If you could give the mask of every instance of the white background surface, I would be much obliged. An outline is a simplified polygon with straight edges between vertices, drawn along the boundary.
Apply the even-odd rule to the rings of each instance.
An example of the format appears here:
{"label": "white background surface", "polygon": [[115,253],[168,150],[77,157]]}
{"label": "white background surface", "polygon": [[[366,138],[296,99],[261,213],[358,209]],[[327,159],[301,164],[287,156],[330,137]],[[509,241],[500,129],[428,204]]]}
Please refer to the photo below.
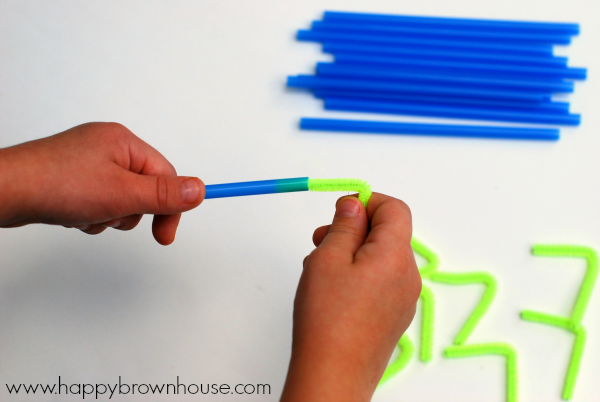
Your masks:
{"label": "white background surface", "polygon": [[[568,316],[585,270],[581,261],[532,257],[529,246],[539,242],[586,244],[600,250],[600,200],[598,80],[600,29],[596,2],[579,0],[421,1],[137,1],[0,1],[0,147],[47,136],[88,121],[119,121],[163,153],[182,175],[195,175],[210,183],[295,177],[358,177],[370,182],[374,190],[402,198],[412,209],[416,236],[440,255],[442,271],[486,270],[500,283],[497,298],[468,342],[509,342],[519,351],[520,401],[558,401],[574,337],[557,328],[520,321],[519,311],[525,308]],[[312,230],[331,221],[336,194],[297,193],[207,201],[183,218],[175,244],[164,248],[153,241],[148,216],[133,233],[111,230],[94,237],[60,227],[36,226],[0,231],[0,401],[59,401],[79,398],[9,397],[4,383],[55,383],[59,375],[67,383],[115,383],[119,375],[128,383],[173,383],[177,374],[184,383],[269,383],[272,396],[197,396],[191,400],[278,400],[290,355],[292,305],[303,257],[312,250]],[[507,19],[553,20],[581,23],[582,33],[566,51],[574,65],[589,67],[589,80],[576,86],[572,110],[583,113],[582,127],[564,130],[558,143],[519,142],[374,135],[348,135],[298,131],[299,116],[359,117],[392,120],[416,119],[325,112],[312,96],[284,89],[287,74],[310,73],[316,59],[326,60],[318,45],[294,41],[294,30],[308,26],[324,9]],[[441,357],[482,293],[481,287],[431,285],[437,297],[434,360],[424,365],[415,356],[403,372],[375,393],[374,401],[504,401],[504,361],[499,356],[447,360]],[[584,320],[589,336],[573,401],[600,401],[600,289],[595,290]],[[116,401],[189,400],[185,397],[142,398],[127,396]],[[407,331],[418,349],[418,324]]]}

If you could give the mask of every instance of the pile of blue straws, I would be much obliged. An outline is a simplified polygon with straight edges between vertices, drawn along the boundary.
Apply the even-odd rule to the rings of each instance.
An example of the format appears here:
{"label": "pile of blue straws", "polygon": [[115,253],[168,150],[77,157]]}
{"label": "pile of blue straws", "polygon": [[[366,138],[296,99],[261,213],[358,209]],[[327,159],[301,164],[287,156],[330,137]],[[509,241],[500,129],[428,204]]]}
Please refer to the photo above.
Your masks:
{"label": "pile of blue straws", "polygon": [[[569,113],[569,103],[552,100],[553,95],[574,92],[574,80],[586,79],[586,69],[569,67],[566,58],[553,55],[553,45],[569,45],[572,36],[579,34],[579,24],[503,21],[369,14],[325,11],[323,21],[314,21],[310,30],[298,30],[297,40],[320,42],[324,52],[334,55],[334,63],[317,62],[315,75],[288,76],[287,86],[311,90],[315,97],[322,99],[326,110],[376,113],[539,124],[558,126],[575,126],[580,124],[580,115]],[[497,138],[555,140],[559,139],[559,129],[553,128],[509,127],[385,122],[302,118],[301,129],[377,133],[416,134]]]}

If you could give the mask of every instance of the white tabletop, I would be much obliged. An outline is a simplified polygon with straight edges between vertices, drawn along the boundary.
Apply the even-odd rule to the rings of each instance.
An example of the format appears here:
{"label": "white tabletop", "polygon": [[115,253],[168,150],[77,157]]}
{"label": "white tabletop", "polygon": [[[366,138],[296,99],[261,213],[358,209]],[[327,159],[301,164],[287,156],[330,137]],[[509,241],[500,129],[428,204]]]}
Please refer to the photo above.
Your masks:
{"label": "white tabletop", "polygon": [[[441,270],[454,272],[487,271],[498,279],[498,296],[468,342],[508,342],[519,352],[519,392],[521,401],[559,401],[573,340],[572,334],[557,328],[521,321],[519,311],[525,308],[568,316],[584,274],[583,261],[532,257],[530,247],[536,243],[583,244],[600,250],[600,114],[597,109],[600,28],[597,2],[590,0],[391,1],[265,1],[31,1],[3,0],[0,4],[0,148],[46,136],[88,121],[119,121],[163,153],[182,175],[197,175],[207,184],[306,176],[317,178],[354,177],[369,181],[374,190],[403,199],[412,209],[416,236],[440,255]],[[148,217],[132,232],[109,231],[94,237],[75,230],[39,225],[0,231],[0,401],[76,401],[82,396],[10,397],[4,383],[56,383],[112,383],[172,383],[178,375],[183,383],[271,384],[271,396],[116,396],[111,400],[136,401],[222,400],[275,401],[279,399],[290,354],[293,300],[303,257],[312,250],[312,230],[330,222],[338,194],[298,193],[205,201],[199,208],[184,215],[175,244],[163,248],[152,239]],[[324,112],[321,103],[309,95],[284,88],[286,75],[311,72],[316,60],[328,60],[318,45],[294,41],[295,29],[308,27],[325,9],[486,18],[580,22],[582,33],[569,48],[556,50],[571,57],[571,65],[589,67],[589,80],[577,84],[571,108],[584,116],[581,127],[563,129],[561,141],[554,143],[301,132],[297,127],[300,116],[343,117],[399,121],[420,121],[416,118]],[[498,356],[445,360],[442,355],[482,293],[482,287],[432,284],[436,299],[434,359],[425,365],[414,356],[406,368],[375,394],[374,401],[504,401],[504,361]],[[600,287],[594,293],[583,322],[589,334],[573,401],[600,401],[597,377],[600,367]],[[407,333],[418,348],[419,313]]]}

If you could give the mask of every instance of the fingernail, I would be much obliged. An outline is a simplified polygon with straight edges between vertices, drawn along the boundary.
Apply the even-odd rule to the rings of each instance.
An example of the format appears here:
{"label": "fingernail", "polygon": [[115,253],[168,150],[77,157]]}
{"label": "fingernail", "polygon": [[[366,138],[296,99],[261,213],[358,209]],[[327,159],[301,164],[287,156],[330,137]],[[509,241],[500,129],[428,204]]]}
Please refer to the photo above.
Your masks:
{"label": "fingernail", "polygon": [[181,185],[181,190],[182,200],[184,204],[191,204],[195,203],[199,200],[200,194],[200,186],[197,179],[193,178],[190,178],[183,181]]}
{"label": "fingernail", "polygon": [[336,212],[335,217],[354,217],[358,215],[360,208],[359,210],[358,200],[351,198],[346,198],[339,202],[336,208]]}

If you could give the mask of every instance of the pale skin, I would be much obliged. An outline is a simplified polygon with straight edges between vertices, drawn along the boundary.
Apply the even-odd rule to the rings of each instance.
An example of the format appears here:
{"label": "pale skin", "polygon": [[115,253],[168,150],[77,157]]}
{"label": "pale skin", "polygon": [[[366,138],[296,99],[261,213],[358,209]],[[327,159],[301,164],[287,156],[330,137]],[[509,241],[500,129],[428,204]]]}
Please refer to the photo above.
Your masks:
{"label": "pale skin", "polygon": [[[400,337],[412,321],[421,287],[421,282],[410,244],[412,229],[410,210],[402,201],[374,192],[367,209],[353,196],[339,198],[332,224],[315,229],[313,240],[316,248],[304,261],[294,306],[292,355],[281,402],[308,401],[369,401]],[[90,234],[98,234],[109,228],[131,231],[146,213],[154,215],[152,233],[157,242],[166,246],[174,241],[181,214],[200,205],[204,198],[205,188],[201,180],[194,177],[178,176],[173,165],[156,150],[121,125],[114,123],[87,123],[56,135],[0,150],[0,227],[8,228],[37,223],[60,225]]]}

